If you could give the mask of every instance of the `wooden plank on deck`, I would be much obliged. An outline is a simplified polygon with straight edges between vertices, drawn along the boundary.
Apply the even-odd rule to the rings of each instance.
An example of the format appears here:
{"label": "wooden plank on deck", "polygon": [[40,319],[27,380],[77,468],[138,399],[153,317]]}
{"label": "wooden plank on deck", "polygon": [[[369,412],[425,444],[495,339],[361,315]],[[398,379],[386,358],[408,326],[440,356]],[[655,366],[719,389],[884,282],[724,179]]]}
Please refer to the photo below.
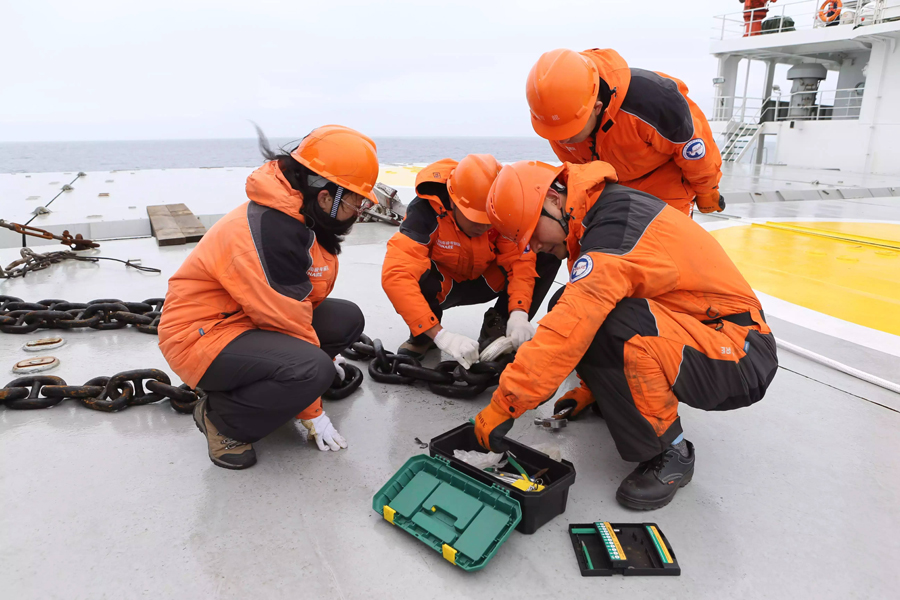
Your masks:
{"label": "wooden plank on deck", "polygon": [[177,245],[199,241],[206,232],[206,229],[201,222],[185,204],[170,204],[168,205],[153,205],[147,207],[147,212],[150,219],[152,233],[157,240],[158,246]]}

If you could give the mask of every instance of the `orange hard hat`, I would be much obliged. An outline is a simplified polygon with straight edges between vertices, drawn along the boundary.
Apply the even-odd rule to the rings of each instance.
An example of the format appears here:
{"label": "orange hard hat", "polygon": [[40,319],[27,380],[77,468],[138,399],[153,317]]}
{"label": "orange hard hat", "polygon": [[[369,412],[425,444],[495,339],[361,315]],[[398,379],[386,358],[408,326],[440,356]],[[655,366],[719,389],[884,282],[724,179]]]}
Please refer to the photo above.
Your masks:
{"label": "orange hard hat", "polygon": [[299,145],[291,154],[293,158],[319,175],[340,186],[357,193],[376,203],[379,202],[373,191],[379,172],[376,145],[372,139],[353,129],[338,125],[325,125],[315,129],[302,139]]}
{"label": "orange hard hat", "polygon": [[481,224],[490,224],[485,208],[488,193],[494,181],[502,167],[493,156],[488,154],[469,154],[461,160],[451,172],[447,182],[448,192],[455,205],[468,219]]}
{"label": "orange hard hat", "polygon": [[583,130],[588,121],[598,95],[599,85],[599,72],[597,66],[588,58],[574,51],[565,49],[557,49],[543,54],[532,68],[528,76],[526,86],[526,96],[530,108],[532,125],[538,135],[549,140],[563,140],[574,136]]}
{"label": "orange hard hat", "polygon": [[487,204],[487,213],[490,221],[502,236],[517,244],[520,250],[524,252],[540,218],[543,205],[549,187],[566,166],[562,165],[556,167],[539,161],[521,161],[503,167],[493,184],[488,195]]}

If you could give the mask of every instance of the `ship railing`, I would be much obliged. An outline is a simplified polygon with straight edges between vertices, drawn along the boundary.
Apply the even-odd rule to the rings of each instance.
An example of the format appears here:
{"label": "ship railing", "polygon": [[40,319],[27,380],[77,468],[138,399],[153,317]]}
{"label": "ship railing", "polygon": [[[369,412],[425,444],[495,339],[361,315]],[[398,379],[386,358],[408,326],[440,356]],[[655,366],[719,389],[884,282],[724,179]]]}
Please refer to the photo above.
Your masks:
{"label": "ship railing", "polygon": [[[794,2],[769,2],[764,9],[748,9],[716,16],[712,29],[712,40],[732,39],[754,35],[764,35],[834,26],[848,25],[857,26],[881,23],[885,0],[842,0],[840,8],[836,10],[836,4],[823,8],[824,0],[799,0]],[[749,25],[751,21],[761,22],[763,30],[757,33],[749,32]]]}
{"label": "ship railing", "polygon": [[754,125],[775,121],[806,120],[858,120],[863,101],[864,87],[856,88],[840,88],[788,93],[777,93],[767,98],[743,96],[717,96],[710,121],[726,121]]}
{"label": "ship railing", "polygon": [[[768,98],[736,97],[717,97],[712,121],[727,121],[719,139],[720,152],[726,160],[739,161],[764,132],[763,126],[767,122],[794,121],[859,120],[864,88],[846,88],[796,92],[787,94],[776,93]],[[792,107],[791,99],[797,99]]]}

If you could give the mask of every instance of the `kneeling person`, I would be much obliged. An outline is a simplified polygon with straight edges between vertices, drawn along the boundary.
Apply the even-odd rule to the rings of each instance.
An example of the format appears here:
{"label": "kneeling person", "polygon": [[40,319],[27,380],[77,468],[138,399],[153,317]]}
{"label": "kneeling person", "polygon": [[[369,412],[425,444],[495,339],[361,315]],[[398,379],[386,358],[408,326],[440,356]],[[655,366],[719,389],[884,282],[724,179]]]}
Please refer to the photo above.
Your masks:
{"label": "kneeling person", "polygon": [[[496,338],[506,335],[518,346],[535,334],[530,321],[547,293],[561,261],[549,254],[536,258],[534,253],[526,253],[492,229],[485,210],[487,194],[501,166],[491,155],[468,155],[459,162],[447,158],[424,168],[416,179],[416,197],[410,204],[400,230],[389,240],[382,275],[383,287],[394,307],[410,328],[410,336],[398,352],[421,359],[430,348],[439,347],[467,368],[478,360],[479,352]],[[478,341],[441,328],[443,311],[452,307],[484,303],[497,298],[496,304],[486,312]]]}
{"label": "kneeling person", "polygon": [[348,447],[323,411],[320,397],[342,372],[334,357],[360,337],[365,320],[358,306],[346,300],[328,298],[336,280],[341,243],[367,201],[377,201],[372,191],[379,170],[374,141],[356,131],[332,124],[311,131],[290,154],[274,154],[261,136],[260,145],[268,161],[250,175],[245,186],[249,201],[228,213],[211,228],[170,280],[159,331],[159,347],[172,369],[191,387],[199,386],[209,394],[194,410],[195,424],[207,436],[209,457],[216,466],[242,470],[257,463],[253,444],[296,416],[322,451]]}
{"label": "kneeling person", "polygon": [[476,433],[482,446],[500,451],[515,418],[550,398],[574,368],[597,401],[622,459],[641,463],[618,487],[617,500],[630,508],[651,509],[666,505],[694,474],[694,447],[684,437],[678,411],[680,401],[698,409],[722,411],[749,406],[762,398],[777,369],[776,344],[755,294],[720,245],[705,229],[677,210],[650,195],[617,184],[613,168],[597,160],[586,165],[552,166],[536,162],[522,162],[504,167],[491,189],[488,201],[489,218],[501,234],[535,250],[570,259],[570,282],[556,295],[534,338],[520,349],[514,362],[504,372],[490,404],[476,418]]}

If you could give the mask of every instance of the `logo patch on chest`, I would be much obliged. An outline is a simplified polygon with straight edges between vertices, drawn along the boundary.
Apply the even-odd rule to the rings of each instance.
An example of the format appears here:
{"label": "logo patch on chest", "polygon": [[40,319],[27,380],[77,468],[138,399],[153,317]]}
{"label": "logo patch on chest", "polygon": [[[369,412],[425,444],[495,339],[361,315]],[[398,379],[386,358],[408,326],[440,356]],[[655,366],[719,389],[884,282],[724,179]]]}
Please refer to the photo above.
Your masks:
{"label": "logo patch on chest", "polygon": [[698,160],[704,157],[706,153],[706,149],[704,141],[701,139],[694,139],[683,145],[682,155],[685,160]]}
{"label": "logo patch on chest", "polygon": [[307,275],[312,278],[319,278],[324,277],[325,273],[329,271],[329,267],[326,265],[323,266],[313,267],[308,270]]}
{"label": "logo patch on chest", "polygon": [[436,243],[438,247],[443,248],[441,249],[451,250],[455,247],[459,247],[461,246],[460,242],[443,240],[438,239]]}
{"label": "logo patch on chest", "polygon": [[573,283],[585,277],[591,273],[593,266],[593,262],[591,256],[585,255],[576,260],[572,269],[570,280]]}

